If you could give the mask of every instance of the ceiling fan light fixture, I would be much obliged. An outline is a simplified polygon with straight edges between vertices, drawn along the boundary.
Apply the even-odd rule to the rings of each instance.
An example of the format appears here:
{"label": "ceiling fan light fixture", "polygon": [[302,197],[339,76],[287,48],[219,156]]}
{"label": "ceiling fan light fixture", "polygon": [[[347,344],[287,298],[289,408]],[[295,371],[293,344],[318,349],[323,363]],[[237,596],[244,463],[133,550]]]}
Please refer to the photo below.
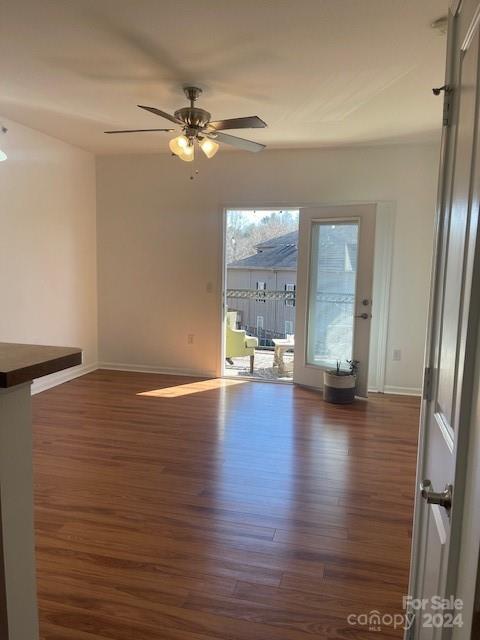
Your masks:
{"label": "ceiling fan light fixture", "polygon": [[193,143],[191,143],[186,146],[182,151],[182,152],[177,154],[180,159],[187,162],[190,162],[194,160],[194,147]]}
{"label": "ceiling fan light fixture", "polygon": [[208,138],[203,138],[199,143],[200,147],[206,156],[210,159],[216,154],[219,148],[219,144],[212,140]]}
{"label": "ceiling fan light fixture", "polygon": [[189,141],[186,136],[182,134],[170,140],[169,145],[170,150],[175,154],[179,156],[184,153],[189,146]]}

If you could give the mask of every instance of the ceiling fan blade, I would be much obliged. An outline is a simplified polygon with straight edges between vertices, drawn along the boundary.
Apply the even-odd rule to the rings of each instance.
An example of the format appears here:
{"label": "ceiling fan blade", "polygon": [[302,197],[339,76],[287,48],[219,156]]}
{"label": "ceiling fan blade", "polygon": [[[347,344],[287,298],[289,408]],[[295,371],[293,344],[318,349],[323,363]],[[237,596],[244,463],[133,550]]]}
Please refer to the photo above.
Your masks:
{"label": "ceiling fan blade", "polygon": [[256,152],[260,151],[266,147],[266,145],[244,139],[219,132],[214,132],[207,134],[207,138],[208,137],[218,142],[226,143],[241,149],[248,151]]}
{"label": "ceiling fan blade", "polygon": [[263,128],[267,126],[267,124],[257,116],[251,116],[247,117],[241,117],[209,122],[208,127],[218,131],[219,130],[233,129],[250,128]]}
{"label": "ceiling fan blade", "polygon": [[177,124],[184,124],[182,121],[174,116],[167,113],[154,107],[150,107],[142,105],[137,105],[138,107],[165,118]]}
{"label": "ceiling fan blade", "polygon": [[168,128],[163,129],[146,129],[124,130],[118,130],[104,131],[105,134],[129,133],[150,132],[171,132],[176,130],[171,128],[170,128]]}

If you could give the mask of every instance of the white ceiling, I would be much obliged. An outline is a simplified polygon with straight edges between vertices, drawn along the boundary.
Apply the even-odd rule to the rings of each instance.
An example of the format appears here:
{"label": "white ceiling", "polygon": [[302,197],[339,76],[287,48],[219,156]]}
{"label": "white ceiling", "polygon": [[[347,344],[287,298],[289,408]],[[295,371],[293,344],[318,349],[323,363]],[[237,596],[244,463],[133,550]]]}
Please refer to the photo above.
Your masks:
{"label": "white ceiling", "polygon": [[429,139],[439,132],[442,99],[433,97],[431,87],[443,84],[446,39],[430,28],[431,21],[447,13],[448,0],[17,0],[3,3],[0,19],[0,114],[97,153],[166,151],[169,134],[151,133],[111,136],[103,134],[104,129],[168,127],[169,122],[135,107],[142,103],[171,112],[187,103],[180,87],[189,82],[205,88],[198,105],[210,111],[214,119],[257,114],[269,124],[266,130],[231,131],[274,147],[309,147]]}

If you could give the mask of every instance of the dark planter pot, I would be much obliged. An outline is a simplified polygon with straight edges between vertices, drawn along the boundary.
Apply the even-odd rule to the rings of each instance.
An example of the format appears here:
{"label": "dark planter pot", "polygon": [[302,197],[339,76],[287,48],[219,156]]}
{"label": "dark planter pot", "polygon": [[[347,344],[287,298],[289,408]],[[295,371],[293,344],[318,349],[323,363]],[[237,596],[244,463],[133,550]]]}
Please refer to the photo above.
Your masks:
{"label": "dark planter pot", "polygon": [[324,371],[324,382],[323,397],[326,402],[337,404],[346,404],[351,403],[355,400],[356,378],[354,375],[336,375],[334,372]]}

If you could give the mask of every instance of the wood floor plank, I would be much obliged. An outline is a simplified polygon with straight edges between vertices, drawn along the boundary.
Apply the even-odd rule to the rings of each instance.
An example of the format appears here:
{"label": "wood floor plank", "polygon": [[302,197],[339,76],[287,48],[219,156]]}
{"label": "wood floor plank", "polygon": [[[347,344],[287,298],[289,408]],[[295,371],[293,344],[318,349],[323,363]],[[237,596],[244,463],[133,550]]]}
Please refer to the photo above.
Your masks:
{"label": "wood floor plank", "polygon": [[[141,549],[133,547],[118,546],[112,550],[108,544],[93,542],[84,538],[77,540],[71,536],[57,537],[42,535],[41,538],[45,543],[48,549],[68,557],[69,550],[75,556],[83,552],[102,559],[109,564],[118,564],[122,566],[146,567],[153,572],[160,571],[168,574],[198,576],[210,576],[257,582],[261,584],[279,585],[282,575],[282,571],[265,565],[257,566],[251,562],[247,563],[231,559],[227,554],[199,555],[186,551],[169,552],[165,553],[156,552],[150,554]],[[43,544],[37,545],[38,553],[42,553]]]}
{"label": "wood floor plank", "polygon": [[[338,594],[314,593],[297,590],[247,583],[239,581],[231,597],[250,602],[261,603],[268,606],[273,604],[286,610],[307,611],[314,611],[325,614],[334,614],[344,620],[349,613],[361,613],[365,606],[357,599],[357,594],[353,597],[347,593]],[[377,596],[379,605],[399,608],[400,602],[393,603],[389,601],[384,592],[379,592]]]}
{"label": "wood floor plank", "polygon": [[[187,378],[101,370],[34,396],[34,459],[37,555],[41,640],[292,640],[378,640],[379,633],[347,623],[347,614],[379,609],[389,614],[400,611],[402,597],[407,587],[419,408],[418,398],[372,395],[368,401],[348,406],[327,405],[314,391],[289,386],[252,383],[222,387],[210,382],[188,395]],[[403,489],[395,505],[385,498],[384,477]],[[383,628],[381,638],[401,638],[401,631]],[[167,389],[168,398],[140,395],[156,389]]]}
{"label": "wood floor plank", "polygon": [[[352,602],[360,604],[371,609],[379,607],[383,602],[388,602],[389,607],[396,610],[399,606],[404,592],[399,586],[398,580],[393,578],[389,580],[383,575],[355,570],[331,572],[328,564],[323,576],[313,579],[300,574],[284,574],[279,588],[297,591],[304,594],[317,594],[326,597],[350,598]],[[406,577],[402,582],[406,583]]]}

